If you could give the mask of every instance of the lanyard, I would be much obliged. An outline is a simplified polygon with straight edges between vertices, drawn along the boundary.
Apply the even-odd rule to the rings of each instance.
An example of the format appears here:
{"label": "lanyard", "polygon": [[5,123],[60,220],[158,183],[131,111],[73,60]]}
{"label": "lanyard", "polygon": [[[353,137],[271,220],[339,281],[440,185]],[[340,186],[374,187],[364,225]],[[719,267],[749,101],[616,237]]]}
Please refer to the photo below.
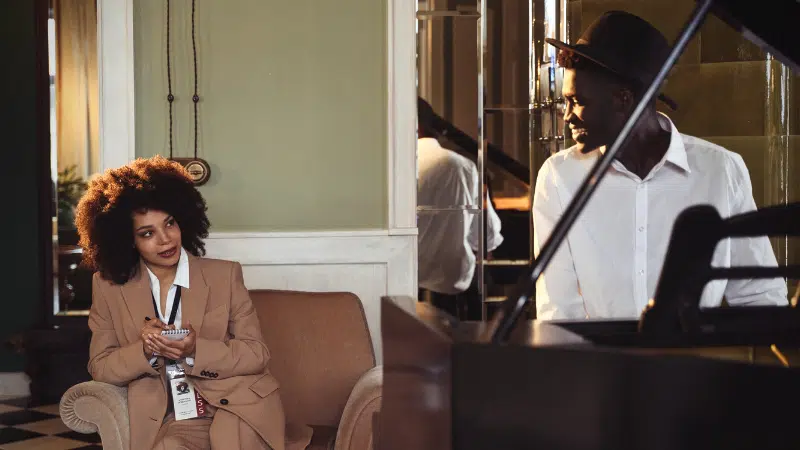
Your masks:
{"label": "lanyard", "polygon": [[[180,303],[181,297],[182,288],[178,285],[177,288],[174,299],[172,308],[167,325],[172,325],[174,323]],[[154,309],[156,316],[159,316],[157,302],[156,304],[156,300],[153,295],[152,297]]]}

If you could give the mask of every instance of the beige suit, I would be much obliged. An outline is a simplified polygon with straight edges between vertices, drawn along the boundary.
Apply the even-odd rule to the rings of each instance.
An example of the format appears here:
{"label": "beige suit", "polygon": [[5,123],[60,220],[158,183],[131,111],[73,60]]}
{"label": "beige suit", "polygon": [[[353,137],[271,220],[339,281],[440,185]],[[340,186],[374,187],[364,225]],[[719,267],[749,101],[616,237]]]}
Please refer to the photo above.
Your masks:
{"label": "beige suit", "polygon": [[[183,289],[181,303],[183,325],[191,324],[198,334],[193,368],[183,365],[199,392],[217,411],[222,426],[228,428],[231,435],[239,433],[239,426],[247,424],[274,450],[306,448],[310,440],[312,430],[306,426],[290,428],[300,431],[291,439],[286,438],[286,424],[277,381],[266,369],[270,354],[264,343],[257,315],[244,284],[241,265],[234,262],[193,257],[189,256],[190,289]],[[142,266],[136,276],[123,285],[116,285],[95,274],[93,281],[93,302],[88,323],[92,332],[88,369],[94,380],[128,387],[131,450],[152,449],[168,408],[168,394],[160,372],[151,366],[145,355],[140,333],[146,316],[154,316],[149,280]],[[216,434],[228,434],[215,425]],[[234,416],[240,420],[229,420]]]}

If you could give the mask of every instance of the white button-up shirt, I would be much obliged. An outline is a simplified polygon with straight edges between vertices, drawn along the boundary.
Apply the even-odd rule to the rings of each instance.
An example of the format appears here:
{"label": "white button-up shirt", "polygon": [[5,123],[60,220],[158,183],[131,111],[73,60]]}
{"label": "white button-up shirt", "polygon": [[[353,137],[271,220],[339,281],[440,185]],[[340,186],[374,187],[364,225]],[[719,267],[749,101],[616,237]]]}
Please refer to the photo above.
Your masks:
{"label": "white button-up shirt", "polygon": [[[167,324],[173,307],[177,290],[180,287],[189,290],[189,261],[185,250],[181,247],[179,259],[174,280],[168,291],[166,301],[166,310],[162,311],[160,298],[160,284],[159,280],[148,267],[147,270],[150,282],[151,291],[156,304],[158,318],[165,324]],[[177,310],[174,323],[176,329],[180,329],[182,322],[182,304],[179,304]],[[194,362],[193,358],[188,357],[184,360],[188,365],[193,366]],[[151,364],[155,362],[155,357],[150,360]],[[182,297],[181,303],[184,301]]]}
{"label": "white button-up shirt", "polygon": [[[748,170],[740,156],[712,143],[680,133],[668,117],[660,115],[661,126],[672,134],[666,155],[643,180],[628,170],[618,161],[614,162],[545,271],[536,283],[537,318],[542,320],[561,319],[606,318],[637,319],[656,290],[675,218],[688,206],[710,203],[723,218],[756,209]],[[543,165],[537,178],[533,203],[534,251],[536,256],[564,210],[599,156],[599,150],[584,155],[574,147],[553,155]],[[715,280],[705,286],[700,307],[719,307],[724,296],[730,305],[787,305],[787,287],[784,279],[758,279],[754,280]],[[768,237],[725,239],[717,245],[712,264],[716,267],[755,266],[776,266],[777,262]]]}
{"label": "white button-up shirt", "polygon": [[[455,294],[467,290],[473,278],[476,262],[475,253],[478,249],[480,220],[476,220],[476,214],[460,210],[421,212],[418,216],[418,252],[419,256],[418,283],[420,287],[444,294]],[[418,142],[418,205],[436,208],[450,208],[462,206],[477,208],[481,198],[479,191],[479,174],[476,166],[470,159],[442,147],[435,138],[421,138]],[[503,241],[500,219],[489,201],[487,211],[487,252],[496,249]]]}

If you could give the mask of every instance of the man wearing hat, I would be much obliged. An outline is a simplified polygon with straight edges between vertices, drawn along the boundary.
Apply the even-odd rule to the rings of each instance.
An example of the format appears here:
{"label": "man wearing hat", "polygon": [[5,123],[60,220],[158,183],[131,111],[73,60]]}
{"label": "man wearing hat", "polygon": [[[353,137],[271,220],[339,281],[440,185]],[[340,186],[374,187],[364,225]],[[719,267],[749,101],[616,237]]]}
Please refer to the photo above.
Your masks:
{"label": "man wearing hat", "polygon": [[[698,204],[711,204],[725,217],[756,209],[749,174],[741,156],[712,143],[680,133],[670,119],[657,111],[654,100],[633,129],[629,139],[537,284],[536,301],[538,319],[637,318],[655,292],[675,218],[687,207]],[[558,64],[564,68],[563,95],[565,102],[564,119],[577,145],[549,157],[540,170],[536,182],[533,204],[534,248],[536,255],[599,155],[611,145],[671,50],[664,36],[645,20],[625,12],[613,11],[605,14],[587,29],[574,46],[548,38],[548,43],[558,48]],[[701,307],[718,307],[724,297],[731,306],[787,305],[787,287],[784,279],[756,279],[752,280],[718,280],[708,284],[701,299]],[[777,262],[767,237],[723,241],[718,246],[712,263],[716,266],[776,266]],[[675,110],[676,103],[662,94],[659,99]]]}

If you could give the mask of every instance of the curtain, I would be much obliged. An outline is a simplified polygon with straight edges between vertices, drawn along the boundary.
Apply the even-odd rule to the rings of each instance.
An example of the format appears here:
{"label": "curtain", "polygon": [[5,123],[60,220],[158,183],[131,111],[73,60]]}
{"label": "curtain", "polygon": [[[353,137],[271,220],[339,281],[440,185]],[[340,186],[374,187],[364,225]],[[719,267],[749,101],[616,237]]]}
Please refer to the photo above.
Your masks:
{"label": "curtain", "polygon": [[99,98],[97,52],[97,15],[96,0],[52,0],[56,37],[56,74],[55,78],[56,104],[57,161],[59,171],[73,165],[77,167],[76,174],[86,179],[100,170],[99,127]]}

